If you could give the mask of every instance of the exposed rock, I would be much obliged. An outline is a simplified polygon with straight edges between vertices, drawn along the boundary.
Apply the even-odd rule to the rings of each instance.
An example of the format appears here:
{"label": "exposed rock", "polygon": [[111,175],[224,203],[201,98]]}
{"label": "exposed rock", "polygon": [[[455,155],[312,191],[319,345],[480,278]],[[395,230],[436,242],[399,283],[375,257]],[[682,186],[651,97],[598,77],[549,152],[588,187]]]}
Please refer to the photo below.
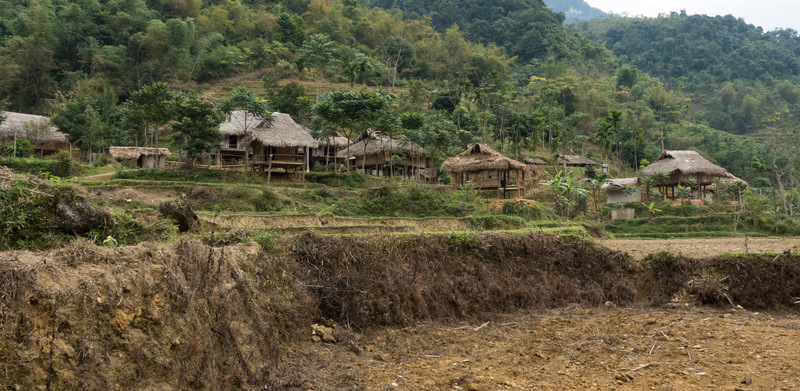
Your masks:
{"label": "exposed rock", "polygon": [[159,210],[161,215],[166,218],[175,220],[179,227],[179,232],[186,232],[195,227],[199,220],[190,204],[180,201],[169,201],[161,203]]}
{"label": "exposed rock", "polygon": [[333,328],[324,326],[317,324],[312,324],[312,340],[318,342],[320,338],[322,342],[335,343],[337,342],[333,335]]}
{"label": "exposed rock", "polygon": [[64,232],[75,233],[84,233],[89,231],[94,228],[103,224],[105,216],[91,205],[87,199],[81,196],[71,194],[56,196],[55,202],[54,221],[57,227]]}

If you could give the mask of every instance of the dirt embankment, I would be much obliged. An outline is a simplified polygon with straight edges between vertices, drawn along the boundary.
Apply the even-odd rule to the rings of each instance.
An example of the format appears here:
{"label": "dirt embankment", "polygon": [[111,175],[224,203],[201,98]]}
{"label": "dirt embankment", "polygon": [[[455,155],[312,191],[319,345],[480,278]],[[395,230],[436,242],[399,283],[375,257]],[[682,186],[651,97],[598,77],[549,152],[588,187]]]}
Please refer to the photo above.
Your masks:
{"label": "dirt embankment", "polygon": [[683,256],[693,258],[711,257],[733,253],[749,254],[758,253],[781,253],[787,251],[798,252],[800,248],[800,238],[759,238],[737,237],[724,237],[722,238],[665,239],[657,240],[629,239],[604,239],[599,241],[602,245],[612,249],[625,252],[638,259],[642,259],[651,254],[661,251],[670,251]]}
{"label": "dirt embankment", "polygon": [[[332,237],[302,235],[288,239],[273,254],[262,251],[257,245],[210,248],[193,239],[173,244],[109,249],[78,243],[62,250],[41,253],[9,252],[0,255],[0,386],[7,389],[316,389],[388,389],[402,386],[406,389],[487,389],[574,388],[649,385],[639,374],[663,371],[694,379],[721,360],[735,360],[722,352],[723,346],[746,349],[734,330],[730,336],[715,334],[713,342],[689,329],[703,322],[716,326],[719,313],[699,317],[687,312],[684,302],[788,310],[800,299],[800,257],[795,255],[694,259],[662,254],[642,261],[573,237],[532,234],[462,234]],[[312,322],[332,322],[340,324],[335,330],[336,345],[306,343]],[[740,362],[751,365],[772,352],[779,356],[798,353],[787,343],[783,351],[760,346]],[[754,376],[792,370],[794,363],[786,360],[769,371],[750,371]],[[767,319],[750,313],[751,318],[735,318],[742,328]],[[657,315],[648,305],[681,307]],[[798,327],[785,332],[787,340],[797,336]],[[695,357],[687,361],[677,361],[685,351]],[[569,308],[560,315],[553,315],[552,308]],[[694,380],[673,386],[701,384]]]}

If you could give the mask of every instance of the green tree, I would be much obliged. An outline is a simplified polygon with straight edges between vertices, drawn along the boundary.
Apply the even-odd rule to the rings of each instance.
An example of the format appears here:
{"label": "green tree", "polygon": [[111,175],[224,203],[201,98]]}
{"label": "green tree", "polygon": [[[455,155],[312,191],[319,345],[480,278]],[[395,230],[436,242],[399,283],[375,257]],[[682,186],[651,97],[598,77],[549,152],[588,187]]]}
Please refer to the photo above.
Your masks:
{"label": "green tree", "polygon": [[675,196],[681,200],[681,216],[684,216],[685,214],[684,208],[685,200],[688,200],[691,195],[692,191],[691,187],[683,186],[680,185],[675,188]]}
{"label": "green tree", "polygon": [[173,146],[184,150],[192,166],[195,166],[197,158],[203,154],[217,148],[222,137],[219,131],[219,126],[225,116],[216,111],[212,103],[203,99],[196,93],[183,93],[176,96],[170,107],[175,120],[172,124],[172,136]]}
{"label": "green tree", "polygon": [[600,192],[603,185],[608,184],[613,184],[613,182],[608,174],[602,174],[593,178],[582,178],[579,182],[587,184],[592,195],[594,210],[595,214],[599,217],[602,209],[599,203],[600,197]]}
{"label": "green tree", "polygon": [[68,141],[78,148],[89,153],[90,161],[92,152],[101,152],[111,145],[129,145],[130,139],[128,135],[119,128],[120,116],[120,109],[116,104],[117,97],[109,87],[100,91],[92,90],[86,91],[80,90],[69,97],[62,97],[55,105],[51,114],[51,121],[62,132],[66,133]]}
{"label": "green tree", "polygon": [[301,120],[301,116],[308,113],[310,99],[303,99],[308,97],[305,88],[301,85],[295,82],[291,82],[268,94],[268,101],[271,108],[276,111],[288,114],[300,122],[306,122]]}
{"label": "green tree", "polygon": [[138,131],[142,134],[142,145],[149,147],[159,147],[158,137],[160,129],[171,120],[171,114],[169,110],[169,104],[174,97],[166,83],[162,82],[158,82],[153,84],[145,86],[139,90],[132,93],[130,97],[123,104],[121,113],[123,121],[130,129],[137,130],[132,135],[136,145],[139,145]]}
{"label": "green tree", "polygon": [[[300,59],[303,64],[308,64],[314,66],[315,82],[318,82],[322,75],[324,74],[325,68],[328,64],[335,61],[336,46],[329,36],[324,34],[313,34],[307,38],[300,49]],[[317,94],[319,97],[319,88]]]}
{"label": "green tree", "polygon": [[[312,109],[313,117],[312,127],[316,137],[323,138],[339,134],[351,140],[357,135],[361,134],[374,127],[390,114],[388,108],[394,96],[386,93],[375,93],[364,91],[355,92],[345,91],[337,91],[321,97]],[[346,151],[349,158],[350,152],[348,144]],[[350,168],[348,159],[346,168]]]}
{"label": "green tree", "polygon": [[408,64],[415,54],[415,48],[413,44],[404,38],[396,36],[391,36],[384,41],[380,48],[380,51],[386,66],[389,71],[388,78],[391,82],[391,88],[393,92],[395,85],[397,75],[400,70]]}

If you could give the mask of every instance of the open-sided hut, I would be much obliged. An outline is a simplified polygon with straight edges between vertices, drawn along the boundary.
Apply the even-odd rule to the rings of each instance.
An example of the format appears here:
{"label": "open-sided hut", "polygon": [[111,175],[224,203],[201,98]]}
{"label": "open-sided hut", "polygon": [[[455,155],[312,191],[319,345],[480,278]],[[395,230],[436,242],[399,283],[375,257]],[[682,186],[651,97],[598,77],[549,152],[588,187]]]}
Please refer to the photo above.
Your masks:
{"label": "open-sided hut", "polygon": [[693,191],[693,197],[704,198],[706,194],[708,185],[712,185],[714,178],[726,177],[727,172],[725,169],[712,163],[703,157],[696,151],[682,150],[666,151],[665,149],[657,161],[641,170],[643,175],[651,176],[659,172],[666,173],[670,178],[663,183],[659,183],[663,193],[674,200],[675,196],[675,188],[678,186],[691,186],[691,180],[697,181]]}
{"label": "open-sided hut", "polygon": [[26,139],[33,143],[35,154],[41,157],[46,156],[61,151],[69,149],[69,144],[65,134],[58,131],[56,127],[51,124],[49,117],[13,112],[2,112],[1,115],[5,116],[5,120],[0,125],[0,146],[11,145],[15,139]]}
{"label": "open-sided hut", "polygon": [[243,126],[245,113],[241,111],[236,111],[231,114],[231,119],[221,124],[220,131],[223,135],[223,146],[218,153],[223,160],[228,156],[237,159],[242,159],[252,151],[253,157],[253,168],[271,171],[278,168],[288,171],[301,169],[307,171],[309,164],[310,149],[318,147],[319,141],[311,136],[310,130],[296,123],[287,113],[273,113],[273,123],[269,124],[264,120],[257,117],[251,117],[250,122],[253,126]]}
{"label": "open-sided hut", "polygon": [[577,167],[582,167],[598,165],[597,163],[587,157],[579,155],[572,155],[556,154],[556,164],[565,164],[566,166]]}
{"label": "open-sided hut", "polygon": [[122,161],[140,168],[149,169],[165,169],[166,157],[170,155],[170,151],[166,148],[132,147],[117,147],[113,146],[108,149],[111,157],[117,160]]}
{"label": "open-sided hut", "polygon": [[433,180],[430,169],[431,161],[424,149],[417,144],[404,137],[394,138],[382,135],[378,132],[368,130],[347,148],[343,148],[338,154],[340,159],[351,158],[351,168],[355,168],[369,174],[377,176],[401,176],[406,178],[422,180],[428,182]]}
{"label": "open-sided hut", "polygon": [[631,178],[618,178],[610,179],[609,182],[602,185],[601,190],[605,192],[607,197],[606,203],[608,204],[634,202],[642,202],[641,182],[639,177],[633,177]]}
{"label": "open-sided hut", "polygon": [[442,165],[441,170],[451,173],[454,184],[458,186],[471,182],[476,188],[484,190],[497,190],[498,196],[505,198],[507,193],[516,191],[518,199],[525,194],[525,182],[530,169],[523,163],[509,158],[485,144],[478,144],[471,145],[466,151],[446,160]]}

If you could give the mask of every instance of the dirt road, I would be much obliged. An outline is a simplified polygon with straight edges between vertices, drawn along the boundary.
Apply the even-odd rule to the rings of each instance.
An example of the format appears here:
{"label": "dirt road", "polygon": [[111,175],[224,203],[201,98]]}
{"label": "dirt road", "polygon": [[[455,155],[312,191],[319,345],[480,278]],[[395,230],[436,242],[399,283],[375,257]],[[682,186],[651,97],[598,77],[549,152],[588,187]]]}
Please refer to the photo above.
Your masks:
{"label": "dirt road", "polygon": [[641,259],[654,252],[669,250],[690,257],[704,257],[718,255],[726,253],[743,253],[748,252],[752,253],[763,252],[778,253],[790,250],[794,252],[800,251],[800,238],[756,238],[733,237],[729,238],[689,239],[663,239],[659,240],[635,239],[610,239],[600,240],[601,244],[612,249],[627,252],[636,258]]}

